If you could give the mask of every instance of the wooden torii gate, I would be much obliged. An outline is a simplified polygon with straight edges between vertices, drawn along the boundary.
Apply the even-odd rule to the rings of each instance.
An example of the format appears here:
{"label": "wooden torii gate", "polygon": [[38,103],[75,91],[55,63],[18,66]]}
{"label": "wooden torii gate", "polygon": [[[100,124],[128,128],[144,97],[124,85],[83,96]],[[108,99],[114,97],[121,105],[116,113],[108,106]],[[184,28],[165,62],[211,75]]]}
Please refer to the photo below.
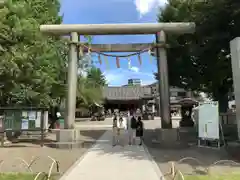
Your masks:
{"label": "wooden torii gate", "polygon": [[[156,34],[156,41],[157,45],[156,52],[158,68],[159,84],[159,93],[161,97],[160,99],[161,117],[161,124],[163,129],[171,129],[172,127],[170,112],[169,84],[168,77],[167,53],[166,52],[166,33],[182,34],[189,33],[194,33],[195,29],[195,23],[149,23],[139,24],[74,24],[70,25],[66,24],[56,25],[40,25],[40,31],[46,34],[51,35],[70,35],[72,43],[70,45],[68,69],[68,84],[67,105],[67,109],[65,121],[65,129],[73,129],[75,121],[76,97],[77,77],[78,51],[77,47],[77,43],[80,43],[79,35],[126,35],[149,34]],[[152,45],[151,43],[147,44],[119,44],[91,45],[91,47],[95,48],[102,52],[135,52],[145,47]]]}

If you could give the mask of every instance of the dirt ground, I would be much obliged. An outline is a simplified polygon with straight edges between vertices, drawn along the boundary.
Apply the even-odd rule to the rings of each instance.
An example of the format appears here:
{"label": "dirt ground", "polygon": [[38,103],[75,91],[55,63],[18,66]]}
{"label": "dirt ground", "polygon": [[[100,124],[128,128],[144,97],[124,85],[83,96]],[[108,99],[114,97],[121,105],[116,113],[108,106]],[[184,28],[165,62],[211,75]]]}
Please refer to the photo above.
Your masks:
{"label": "dirt ground", "polygon": [[[85,121],[84,123],[85,127],[81,128],[81,123],[77,123],[81,130],[81,142],[87,141],[88,143],[84,144],[84,146],[80,148],[62,149],[52,148],[49,144],[54,142],[54,134],[49,134],[46,141],[47,146],[41,147],[37,141],[29,141],[23,140],[20,142],[11,144],[6,147],[0,149],[0,172],[27,172],[31,171],[36,172],[48,172],[52,164],[53,160],[59,161],[59,169],[61,174],[63,173],[73,165],[95,142],[105,131],[104,128],[96,128],[92,129],[91,126],[87,126]],[[51,172],[55,173],[58,171],[56,165]],[[98,122],[93,123],[97,124]]]}
{"label": "dirt ground", "polygon": [[[82,141],[91,141],[82,147],[77,149],[61,149],[51,148],[47,146],[42,147],[37,143],[32,142],[26,143],[23,142],[11,145],[5,148],[0,148],[0,172],[26,172],[30,170],[26,168],[26,163],[29,164],[35,159],[30,168],[33,172],[48,172],[53,161],[50,159],[52,158],[59,162],[59,168],[61,173],[65,172],[73,163],[81,157],[107,129],[111,128],[111,119],[107,119],[106,121],[100,122],[91,122],[87,121],[79,122],[75,126],[81,130]],[[198,148],[194,143],[190,145],[183,143],[179,146],[172,148],[165,148],[158,144],[153,144],[152,141],[155,135],[154,128],[159,127],[160,120],[155,120],[153,121],[145,121],[145,127],[144,140],[149,152],[158,165],[163,174],[169,173],[171,166],[169,162],[175,162],[176,168],[185,174],[206,174],[206,170],[212,173],[226,173],[240,171],[240,164],[229,161],[221,161],[224,160],[233,160],[225,150],[226,149],[217,150],[202,148]],[[57,168],[53,167],[53,173],[57,173]],[[53,139],[54,135],[50,134],[48,139]],[[181,159],[188,157],[181,162],[177,162]],[[212,164],[219,161],[216,165]]]}
{"label": "dirt ground", "polygon": [[[193,135],[187,135],[188,138],[184,138],[179,144],[177,143],[171,147],[165,147],[159,144],[152,143],[152,140],[156,135],[154,131],[154,127],[156,127],[156,124],[161,124],[155,120],[153,121],[145,121],[145,125],[144,140],[146,146],[149,152],[159,167],[163,174],[169,174],[171,167],[171,163],[169,162],[174,162],[176,169],[180,170],[184,174],[194,174],[201,175],[209,173],[218,173],[226,174],[230,172],[240,172],[240,164],[236,162],[236,160],[232,158],[224,148],[219,150],[219,149],[200,148],[196,146],[197,140],[193,137],[189,137]],[[212,164],[217,163],[214,165]]]}

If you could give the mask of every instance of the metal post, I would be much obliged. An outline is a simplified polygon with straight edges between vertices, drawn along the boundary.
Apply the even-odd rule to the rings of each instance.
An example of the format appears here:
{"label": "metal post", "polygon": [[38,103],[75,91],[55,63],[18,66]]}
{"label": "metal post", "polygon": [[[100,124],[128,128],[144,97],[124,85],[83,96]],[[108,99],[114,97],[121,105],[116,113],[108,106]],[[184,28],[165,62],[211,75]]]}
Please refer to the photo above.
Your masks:
{"label": "metal post", "polygon": [[[76,97],[77,83],[77,79],[78,73],[77,75],[78,63],[78,49],[76,45],[74,43],[70,45],[69,57],[68,66],[68,85],[67,98],[67,102],[65,122],[64,127],[65,125],[65,129],[73,129],[75,124],[75,120],[76,102]],[[78,42],[79,40],[79,38],[78,33],[74,32],[72,32],[71,35],[71,41],[74,42]]]}
{"label": "metal post", "polygon": [[[167,57],[167,53],[165,48],[157,48],[156,50],[157,58],[158,74],[159,78],[158,85],[159,96],[160,96],[159,108],[161,115],[161,127],[164,129],[168,129],[172,128],[172,125],[170,113],[170,106],[169,87],[168,70]],[[162,32],[156,34],[156,43],[166,43],[166,36],[164,31],[160,31]]]}

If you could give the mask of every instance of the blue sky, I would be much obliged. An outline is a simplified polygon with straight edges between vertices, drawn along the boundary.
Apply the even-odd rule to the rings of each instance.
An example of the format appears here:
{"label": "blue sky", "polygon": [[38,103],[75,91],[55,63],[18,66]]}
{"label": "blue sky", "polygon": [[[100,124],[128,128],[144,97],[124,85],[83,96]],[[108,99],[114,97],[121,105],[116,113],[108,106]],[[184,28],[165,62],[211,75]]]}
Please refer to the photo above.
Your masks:
{"label": "blue sky", "polygon": [[[85,0],[61,0],[61,11],[64,15],[63,24],[91,24],[124,23],[145,23],[156,22],[158,10],[158,7],[165,4],[166,0],[93,0],[89,1]],[[157,72],[156,65],[156,60],[154,59],[151,61],[147,52],[146,54],[142,54],[142,65],[139,65],[137,57],[131,57],[131,68],[129,68],[127,59],[120,59],[120,64],[121,68],[117,68],[115,58],[107,58],[108,62],[108,66],[104,62],[104,60],[102,65],[96,63],[96,66],[101,68],[110,86],[117,86],[127,84],[127,80],[131,78],[140,78],[144,84],[149,84],[154,82],[153,72]],[[152,35],[124,35],[114,36],[93,36],[93,43],[100,44],[123,43],[149,43],[153,42],[155,37]]]}

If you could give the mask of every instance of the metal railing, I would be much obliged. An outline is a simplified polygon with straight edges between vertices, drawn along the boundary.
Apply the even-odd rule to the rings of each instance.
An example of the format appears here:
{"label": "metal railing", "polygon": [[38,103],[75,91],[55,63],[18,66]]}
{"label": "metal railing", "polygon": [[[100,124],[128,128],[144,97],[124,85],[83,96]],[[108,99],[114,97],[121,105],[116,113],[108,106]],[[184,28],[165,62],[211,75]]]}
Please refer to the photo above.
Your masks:
{"label": "metal railing", "polygon": [[[168,162],[170,166],[170,169],[168,173],[165,173],[161,178],[160,176],[160,180],[164,180],[167,178],[173,180],[185,180],[185,173],[180,170],[177,166],[187,161],[191,161],[197,163],[197,165],[191,167],[196,171],[198,166],[203,168],[203,175],[213,175],[212,171],[211,171],[213,167],[219,165],[223,165],[226,163],[230,164],[236,167],[240,168],[240,163],[236,162],[232,160],[219,160],[214,162],[208,166],[204,165],[204,163],[198,159],[193,157],[185,157],[175,162]],[[197,175],[195,174],[190,174],[193,175]],[[230,173],[226,173],[226,175],[228,174]]]}
{"label": "metal railing", "polygon": [[[20,157],[18,157],[14,158],[14,163],[18,163],[16,164],[18,165],[24,165],[25,169],[28,173],[34,173],[37,175],[34,178],[34,180],[37,180],[41,178],[42,180],[43,176],[48,180],[51,178],[53,172],[53,168],[56,167],[56,173],[60,173],[60,166],[59,161],[50,156],[48,156],[46,157],[52,161],[49,170],[46,172],[41,172],[33,171],[32,166],[34,164],[40,159],[44,157],[36,156],[38,157],[33,157],[31,161],[29,162]],[[6,162],[7,161],[1,160],[0,161],[0,173],[2,169],[2,168]],[[17,165],[15,164],[13,164],[13,165]],[[36,172],[38,173],[35,173]]]}

